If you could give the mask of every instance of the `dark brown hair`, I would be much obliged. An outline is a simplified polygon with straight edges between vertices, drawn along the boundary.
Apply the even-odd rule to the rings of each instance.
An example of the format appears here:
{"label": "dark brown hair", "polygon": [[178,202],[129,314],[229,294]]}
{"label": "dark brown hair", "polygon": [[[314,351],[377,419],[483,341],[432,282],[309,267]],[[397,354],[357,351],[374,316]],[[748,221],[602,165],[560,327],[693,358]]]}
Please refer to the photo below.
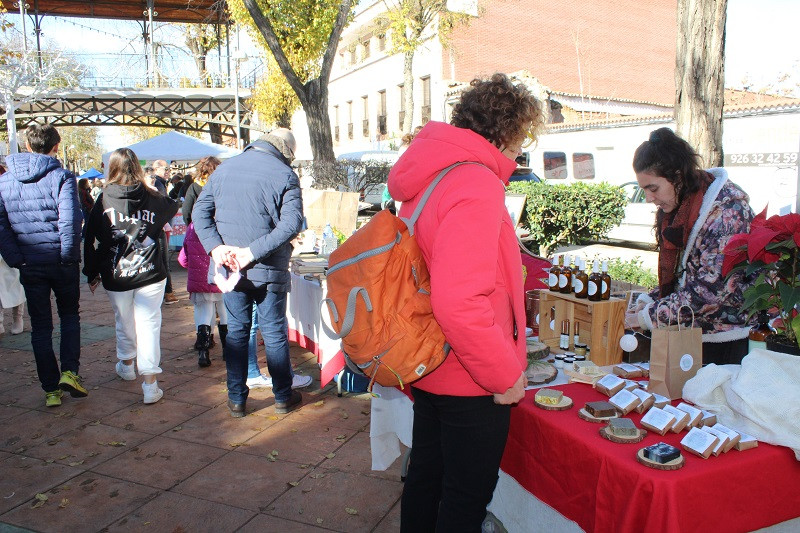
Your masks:
{"label": "dark brown hair", "polygon": [[138,158],[134,152],[128,148],[120,148],[112,152],[109,158],[108,167],[108,179],[106,183],[106,187],[110,185],[131,186],[141,183],[149,193],[159,194],[153,190],[144,183],[144,174],[142,168],[139,163]]}
{"label": "dark brown hair", "polygon": [[541,104],[522,83],[513,84],[506,74],[496,73],[489,80],[473,79],[469,88],[462,93],[460,100],[454,107],[451,124],[457,127],[469,129],[479,134],[500,149],[507,147],[516,141],[524,141],[525,137],[536,138],[544,122]]}
{"label": "dark brown hair", "polygon": [[196,165],[196,173],[197,177],[201,179],[207,179],[222,162],[217,158],[212,156],[208,156],[199,160],[199,161]]}
{"label": "dark brown hair", "polygon": [[54,126],[47,124],[41,125],[33,124],[27,128],[25,133],[28,145],[33,152],[43,154],[49,154],[56,145],[60,143],[61,139],[60,135]]}
{"label": "dark brown hair", "polygon": [[633,161],[633,168],[636,173],[647,172],[664,178],[672,184],[675,189],[679,205],[686,196],[697,191],[707,180],[706,172],[701,165],[701,158],[691,146],[683,139],[674,133],[671,129],[664,127],[651,132],[649,139],[641,144],[635,151]]}

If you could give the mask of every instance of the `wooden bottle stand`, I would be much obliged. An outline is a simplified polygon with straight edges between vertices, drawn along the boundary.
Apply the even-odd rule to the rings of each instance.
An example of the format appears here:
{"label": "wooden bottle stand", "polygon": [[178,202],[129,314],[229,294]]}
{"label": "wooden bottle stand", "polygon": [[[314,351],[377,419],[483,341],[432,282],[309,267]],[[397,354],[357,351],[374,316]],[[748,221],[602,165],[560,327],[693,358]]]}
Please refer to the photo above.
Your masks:
{"label": "wooden bottle stand", "polygon": [[[624,332],[625,300],[618,298],[595,302],[577,298],[572,294],[555,293],[542,288],[540,292],[539,310],[540,314],[539,327],[539,339],[551,348],[551,352],[558,353],[565,351],[559,348],[561,322],[566,319],[570,321],[570,351],[574,351],[573,334],[575,321],[579,322],[579,340],[590,348],[590,360],[600,366],[622,363],[622,352],[619,342]],[[555,331],[549,326],[553,320]]]}

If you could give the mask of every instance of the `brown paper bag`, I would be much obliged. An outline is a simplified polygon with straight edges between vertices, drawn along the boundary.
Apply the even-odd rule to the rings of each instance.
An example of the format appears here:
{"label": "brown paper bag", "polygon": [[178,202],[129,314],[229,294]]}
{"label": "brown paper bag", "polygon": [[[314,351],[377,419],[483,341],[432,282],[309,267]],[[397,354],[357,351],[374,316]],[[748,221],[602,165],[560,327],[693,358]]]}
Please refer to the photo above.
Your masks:
{"label": "brown paper bag", "polygon": [[681,398],[684,384],[693,377],[702,366],[702,329],[694,327],[694,312],[687,306],[682,306],[678,313],[685,307],[692,312],[692,327],[671,324],[671,313],[667,325],[660,323],[657,310],[656,328],[652,332],[652,337],[650,355],[650,372],[648,388],[648,392],[657,393],[672,399]]}

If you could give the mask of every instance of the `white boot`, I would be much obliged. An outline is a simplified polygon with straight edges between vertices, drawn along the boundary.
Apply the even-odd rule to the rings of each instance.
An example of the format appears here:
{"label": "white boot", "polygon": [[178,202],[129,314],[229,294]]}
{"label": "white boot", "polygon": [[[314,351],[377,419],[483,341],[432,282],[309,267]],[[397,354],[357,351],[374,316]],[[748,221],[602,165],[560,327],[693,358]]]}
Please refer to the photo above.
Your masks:
{"label": "white boot", "polygon": [[163,396],[163,392],[158,386],[157,380],[152,383],[153,384],[142,383],[142,387],[144,396],[144,400],[143,400],[145,404],[152,404],[158,402]]}
{"label": "white boot", "polygon": [[5,329],[3,324],[4,312],[2,307],[0,307],[0,335],[2,335],[5,333]]}
{"label": "white boot", "polygon": [[24,308],[25,304],[23,303],[18,306],[12,308],[12,317],[11,334],[16,335],[22,333],[24,328],[23,320],[24,312]]}

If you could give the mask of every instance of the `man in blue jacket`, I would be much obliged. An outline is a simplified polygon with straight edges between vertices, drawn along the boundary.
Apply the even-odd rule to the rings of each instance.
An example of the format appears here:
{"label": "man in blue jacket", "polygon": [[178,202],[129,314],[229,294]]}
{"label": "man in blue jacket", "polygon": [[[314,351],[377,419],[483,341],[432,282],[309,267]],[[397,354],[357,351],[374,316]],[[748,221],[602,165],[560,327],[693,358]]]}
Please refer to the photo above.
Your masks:
{"label": "man in blue jacket", "polygon": [[[31,322],[31,340],[41,385],[46,394],[46,406],[53,407],[61,405],[62,390],[74,397],[84,397],[88,394],[78,373],[80,353],[79,279],[80,243],[82,217],[75,176],[61,166],[56,157],[61,138],[53,125],[31,125],[26,131],[28,153],[11,154],[6,158],[9,171],[0,177],[0,253],[8,264],[20,270],[20,279],[25,291]],[[51,291],[55,294],[61,334],[60,347],[60,369],[52,345],[52,326]]]}
{"label": "man in blue jacket", "polygon": [[[231,291],[223,294],[228,316],[228,332],[224,349],[227,372],[228,406],[233,417],[245,416],[245,405],[249,390],[246,384],[248,363],[248,347],[252,305],[257,305],[259,327],[265,343],[268,369],[273,381],[276,413],[287,413],[302,401],[302,393],[292,389],[292,376],[288,342],[288,322],[286,318],[287,294],[291,286],[289,264],[292,248],[290,242],[302,230],[303,210],[299,179],[290,166],[297,145],[293,135],[288,129],[277,129],[250,144],[243,153],[222,163],[209,178],[194,206],[192,216],[195,229],[205,250],[212,255],[211,271],[219,264],[242,276]],[[214,271],[209,272],[209,282],[213,279]]]}

